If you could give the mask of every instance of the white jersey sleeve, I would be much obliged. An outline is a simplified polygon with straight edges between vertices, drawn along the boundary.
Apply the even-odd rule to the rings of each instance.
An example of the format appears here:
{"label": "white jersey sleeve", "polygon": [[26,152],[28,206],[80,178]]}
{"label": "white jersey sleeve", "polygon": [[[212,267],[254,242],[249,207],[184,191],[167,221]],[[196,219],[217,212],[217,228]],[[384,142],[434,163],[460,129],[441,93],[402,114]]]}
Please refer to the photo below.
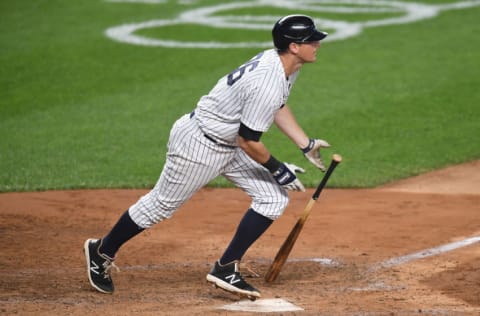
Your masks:
{"label": "white jersey sleeve", "polygon": [[261,132],[267,131],[273,122],[275,113],[287,102],[291,87],[296,77],[296,74],[287,79],[284,72],[283,67],[280,62],[267,62],[260,65],[258,70],[254,72],[248,77],[250,82],[251,88],[249,94],[247,94],[241,119],[241,123],[253,130]]}

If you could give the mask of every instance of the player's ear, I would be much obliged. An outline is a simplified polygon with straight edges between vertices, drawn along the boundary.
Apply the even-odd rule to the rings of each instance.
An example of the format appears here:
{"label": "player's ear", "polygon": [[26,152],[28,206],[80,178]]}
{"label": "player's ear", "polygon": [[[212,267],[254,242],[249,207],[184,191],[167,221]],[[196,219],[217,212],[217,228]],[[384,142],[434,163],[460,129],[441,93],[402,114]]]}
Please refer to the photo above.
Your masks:
{"label": "player's ear", "polygon": [[288,47],[289,51],[293,54],[297,54],[299,50],[299,44],[294,42],[291,42]]}

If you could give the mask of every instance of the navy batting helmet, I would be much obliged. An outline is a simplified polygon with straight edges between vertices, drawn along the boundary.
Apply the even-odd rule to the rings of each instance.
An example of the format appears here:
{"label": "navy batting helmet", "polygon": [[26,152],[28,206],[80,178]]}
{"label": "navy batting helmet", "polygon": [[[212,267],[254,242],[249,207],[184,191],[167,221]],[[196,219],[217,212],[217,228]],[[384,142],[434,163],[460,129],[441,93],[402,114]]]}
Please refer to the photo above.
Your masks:
{"label": "navy batting helmet", "polygon": [[313,20],[311,17],[304,15],[297,14],[295,15],[288,15],[278,20],[275,24],[272,30],[272,36],[275,47],[279,50],[285,50],[291,42],[297,43],[301,43],[317,41],[324,39],[328,34],[328,33],[317,30]]}

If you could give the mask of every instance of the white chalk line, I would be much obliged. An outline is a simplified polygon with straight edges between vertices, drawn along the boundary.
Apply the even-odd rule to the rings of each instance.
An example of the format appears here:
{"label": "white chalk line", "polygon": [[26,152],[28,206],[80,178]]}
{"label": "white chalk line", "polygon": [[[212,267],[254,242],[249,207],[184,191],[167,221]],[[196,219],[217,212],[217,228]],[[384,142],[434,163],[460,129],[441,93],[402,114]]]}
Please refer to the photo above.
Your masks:
{"label": "white chalk line", "polygon": [[[121,267],[122,270],[152,270],[173,269],[178,268],[179,264],[175,262],[167,263],[148,265],[134,265]],[[326,266],[337,266],[341,263],[333,259],[329,258],[291,258],[287,260],[287,263],[292,262],[311,262]],[[209,263],[205,262],[198,263],[184,263],[181,267],[192,267],[199,266],[212,267],[214,262]],[[270,259],[264,259],[260,258],[258,259],[252,260],[253,264],[258,263],[270,263],[273,261]],[[242,265],[240,266],[248,266],[248,264]]]}
{"label": "white chalk line", "polygon": [[417,252],[402,256],[394,258],[389,259],[378,264],[373,267],[372,270],[377,270],[381,268],[389,268],[407,263],[411,261],[417,260],[429,257],[438,255],[480,242],[480,236],[477,236],[469,238],[447,244],[423,250]]}
{"label": "white chalk line", "polygon": [[[406,255],[389,259],[374,265],[369,270],[369,272],[376,272],[381,269],[387,269],[414,261],[442,254],[448,252],[480,242],[480,236],[476,236],[454,242],[416,252]],[[400,285],[394,286],[387,284],[383,281],[375,281],[364,287],[352,287],[348,290],[355,291],[392,291],[403,290],[406,286]]]}
{"label": "white chalk line", "polygon": [[[402,256],[388,259],[372,266],[371,271],[374,271],[383,268],[389,268],[407,263],[413,261],[442,254],[448,252],[480,242],[480,236],[476,236],[454,242],[423,250]],[[313,262],[325,266],[339,266],[340,262],[334,259],[328,258],[289,258],[286,263],[299,262]],[[150,270],[170,268],[178,267],[178,263],[169,263],[171,264],[151,265],[142,266],[138,265],[124,267],[125,270]],[[258,259],[253,262],[262,263],[271,262],[271,260],[263,259]],[[186,267],[196,265],[187,263],[183,265]],[[208,265],[208,263],[200,263],[203,265]]]}

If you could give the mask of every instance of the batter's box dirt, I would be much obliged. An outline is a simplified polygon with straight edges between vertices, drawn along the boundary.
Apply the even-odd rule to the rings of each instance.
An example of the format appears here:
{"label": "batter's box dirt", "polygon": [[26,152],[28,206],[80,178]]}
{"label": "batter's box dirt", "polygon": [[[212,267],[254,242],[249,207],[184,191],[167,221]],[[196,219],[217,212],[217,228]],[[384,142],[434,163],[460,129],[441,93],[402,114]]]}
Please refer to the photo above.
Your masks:
{"label": "batter's box dirt", "polygon": [[[426,177],[416,179],[421,185],[418,191],[404,180],[398,188],[393,184],[383,188],[367,190],[325,190],[319,203],[314,208],[289,258],[294,261],[286,263],[275,283],[267,283],[262,279],[270,263],[313,192],[291,193],[291,203],[283,216],[277,220],[248,252],[245,261],[259,277],[248,280],[262,292],[262,299],[284,299],[304,310],[282,313],[285,315],[480,315],[480,244],[476,243],[459,249],[387,268],[370,269],[378,263],[462,239],[480,235],[478,161],[465,165],[466,171],[454,170],[455,174],[473,175],[464,179],[465,193],[457,191],[462,187],[461,179],[449,178],[449,185],[455,186],[455,190],[449,190],[437,183],[444,173],[430,175],[435,183],[425,189]],[[148,190],[100,190],[12,193],[0,193],[0,314],[9,315],[226,315],[226,311],[218,308],[239,299],[208,285],[204,278],[229,241],[249,204],[248,198],[237,189],[209,189],[200,191],[171,219],[137,236],[120,250],[116,263],[122,271],[113,275],[116,290],[113,295],[100,294],[92,290],[88,282],[82,248],[86,238],[98,238],[110,228],[127,207]],[[338,265],[327,265],[316,262],[301,261],[305,258],[330,258]],[[244,312],[238,315],[257,314]],[[235,204],[227,203],[234,198]]]}
{"label": "batter's box dirt", "polygon": [[459,299],[471,305],[480,307],[480,254],[477,250],[477,256],[461,264],[456,265],[441,272],[435,274],[423,280],[422,283],[435,290],[440,292],[445,295]]}

